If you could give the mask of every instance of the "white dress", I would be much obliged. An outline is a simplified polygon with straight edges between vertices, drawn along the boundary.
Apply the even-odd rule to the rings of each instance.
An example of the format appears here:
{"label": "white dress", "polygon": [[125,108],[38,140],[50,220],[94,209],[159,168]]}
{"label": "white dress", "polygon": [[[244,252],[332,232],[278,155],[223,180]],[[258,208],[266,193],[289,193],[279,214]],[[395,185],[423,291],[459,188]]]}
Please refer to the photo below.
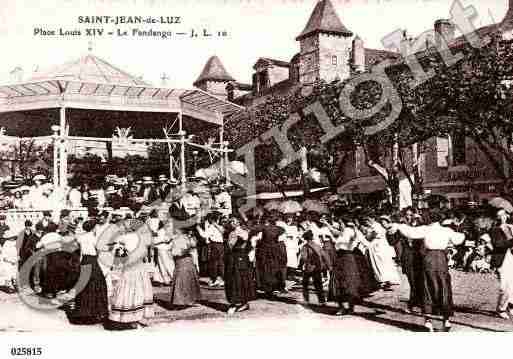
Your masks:
{"label": "white dress", "polygon": [[164,227],[158,231],[157,236],[153,238],[154,240],[153,244],[157,251],[156,266],[153,278],[153,282],[169,285],[172,279],[174,271],[174,261],[171,255],[171,239],[167,237]]}
{"label": "white dress", "polygon": [[299,264],[298,256],[300,248],[299,244],[300,232],[297,226],[293,225],[289,225],[284,223],[282,225],[280,222],[280,226],[285,230],[285,233],[279,238],[282,239],[286,247],[287,261],[287,267],[292,268],[297,268]]}
{"label": "white dress", "polygon": [[376,279],[379,283],[383,283],[400,284],[400,276],[393,258],[395,257],[395,250],[388,242],[386,236],[386,231],[379,223],[374,223],[371,228],[375,235],[374,239],[369,244],[369,254],[370,260]]}

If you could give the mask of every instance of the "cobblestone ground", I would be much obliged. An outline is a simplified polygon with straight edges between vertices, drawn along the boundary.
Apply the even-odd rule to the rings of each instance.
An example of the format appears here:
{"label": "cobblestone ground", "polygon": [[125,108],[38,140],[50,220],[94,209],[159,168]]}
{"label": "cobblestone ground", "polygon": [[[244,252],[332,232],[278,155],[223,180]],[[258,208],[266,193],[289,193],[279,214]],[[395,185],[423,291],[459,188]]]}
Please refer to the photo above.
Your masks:
{"label": "cobblestone ground", "polygon": [[[155,288],[155,316],[150,326],[140,330],[145,331],[201,330],[229,333],[240,333],[241,330],[248,334],[254,334],[276,332],[299,333],[319,330],[334,331],[373,331],[378,332],[401,331],[422,331],[423,319],[419,314],[404,314],[409,289],[403,278],[403,284],[397,287],[391,292],[379,292],[367,300],[366,306],[356,308],[356,315],[342,318],[333,316],[336,311],[336,306],[332,303],[323,308],[316,305],[315,294],[311,295],[312,307],[304,307],[299,288],[294,288],[287,294],[280,295],[278,302],[261,299],[251,302],[251,310],[226,317],[227,306],[222,289],[211,289],[202,285],[203,299],[197,306],[181,310],[174,310],[167,305],[169,288],[165,287]],[[513,331],[513,322],[497,318],[494,312],[498,286],[495,276],[491,274],[483,274],[452,272],[456,312],[453,322],[453,332],[468,331]],[[1,332],[76,331],[103,331],[102,326],[72,326],[62,311],[41,312],[29,308],[22,303],[16,294],[8,294],[1,292],[0,297],[0,311],[2,318],[0,325]],[[439,327],[442,323],[436,322],[435,327]]]}

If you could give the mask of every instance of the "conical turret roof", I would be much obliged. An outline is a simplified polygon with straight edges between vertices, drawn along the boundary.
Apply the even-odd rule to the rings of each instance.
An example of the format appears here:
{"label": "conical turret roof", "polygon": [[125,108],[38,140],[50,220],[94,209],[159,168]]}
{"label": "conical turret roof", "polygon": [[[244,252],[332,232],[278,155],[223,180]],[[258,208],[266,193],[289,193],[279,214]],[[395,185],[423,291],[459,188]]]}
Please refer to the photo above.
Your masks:
{"label": "conical turret roof", "polygon": [[220,59],[216,56],[211,56],[205,65],[200,75],[194,83],[193,85],[196,86],[201,83],[205,81],[236,81],[227,71],[223,65]]}
{"label": "conical turret roof", "polygon": [[300,40],[311,35],[318,33],[323,33],[336,34],[344,36],[351,36],[354,34],[344,26],[336,12],[331,0],[321,0],[316,5],[310,17],[306,26],[296,40]]}

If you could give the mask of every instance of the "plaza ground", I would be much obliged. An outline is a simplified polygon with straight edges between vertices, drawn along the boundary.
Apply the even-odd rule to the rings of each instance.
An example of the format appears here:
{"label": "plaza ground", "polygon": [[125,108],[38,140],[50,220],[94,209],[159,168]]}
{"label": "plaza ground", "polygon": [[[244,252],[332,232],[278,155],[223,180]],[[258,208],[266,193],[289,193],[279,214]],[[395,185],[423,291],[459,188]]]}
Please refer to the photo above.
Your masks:
{"label": "plaza ground", "polygon": [[[344,317],[333,316],[337,309],[333,302],[324,307],[317,306],[316,295],[311,293],[311,307],[304,306],[300,288],[295,286],[288,294],[280,295],[277,301],[259,299],[251,303],[251,310],[230,316],[226,315],[227,306],[222,289],[211,289],[202,284],[202,300],[197,306],[180,310],[175,310],[167,305],[169,298],[169,287],[154,288],[155,300],[155,315],[149,327],[139,330],[147,332],[163,331],[168,332],[189,330],[221,333],[226,334],[243,332],[249,335],[268,334],[272,333],[303,334],[318,330],[326,331],[373,332],[423,331],[423,318],[418,314],[404,314],[409,289],[404,277],[403,284],[397,287],[391,292],[378,292],[366,301],[366,306],[357,306],[355,315]],[[455,303],[454,332],[467,332],[471,331],[492,332],[513,331],[513,322],[498,318],[494,312],[498,290],[498,282],[493,274],[466,273],[456,271],[452,273]],[[76,326],[69,323],[64,312],[59,310],[43,312],[32,309],[23,304],[17,294],[8,294],[0,292],[1,332],[27,332],[32,333],[54,331],[98,332],[104,330],[101,325],[91,326]],[[435,321],[435,327],[440,327],[441,323]]]}

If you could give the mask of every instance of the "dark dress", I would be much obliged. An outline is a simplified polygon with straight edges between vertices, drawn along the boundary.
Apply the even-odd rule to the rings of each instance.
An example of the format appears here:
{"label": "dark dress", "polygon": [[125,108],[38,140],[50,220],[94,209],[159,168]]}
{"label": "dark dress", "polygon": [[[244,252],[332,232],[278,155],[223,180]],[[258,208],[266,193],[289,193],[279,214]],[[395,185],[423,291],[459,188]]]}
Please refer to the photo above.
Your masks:
{"label": "dark dress", "polygon": [[281,269],[282,259],[280,247],[278,241],[278,237],[284,233],[284,229],[275,225],[267,225],[261,227],[262,237],[257,243],[255,256],[256,258],[256,269],[258,272],[259,287],[267,294],[271,293],[275,290],[281,290]]}
{"label": "dark dress", "polygon": [[333,268],[333,274],[330,280],[329,293],[328,299],[338,303],[347,302],[351,304],[357,304],[361,303],[363,298],[375,291],[378,287],[369,264],[366,256],[357,248],[352,251],[346,250],[337,250]]}
{"label": "dark dress", "polygon": [[251,250],[251,246],[250,241],[238,238],[232,248],[228,242],[225,242],[224,258],[225,272],[225,292],[227,300],[230,304],[244,304],[256,298],[256,290],[252,267],[248,255]]}
{"label": "dark dress", "polygon": [[[98,263],[97,256],[84,255],[81,262],[82,268],[89,265],[91,269],[91,274],[89,279],[84,288],[79,292],[75,298],[75,307],[70,316],[71,321],[76,324],[92,324],[101,322],[109,315],[107,287],[104,275]],[[77,290],[79,290],[80,284],[78,284]]]}

